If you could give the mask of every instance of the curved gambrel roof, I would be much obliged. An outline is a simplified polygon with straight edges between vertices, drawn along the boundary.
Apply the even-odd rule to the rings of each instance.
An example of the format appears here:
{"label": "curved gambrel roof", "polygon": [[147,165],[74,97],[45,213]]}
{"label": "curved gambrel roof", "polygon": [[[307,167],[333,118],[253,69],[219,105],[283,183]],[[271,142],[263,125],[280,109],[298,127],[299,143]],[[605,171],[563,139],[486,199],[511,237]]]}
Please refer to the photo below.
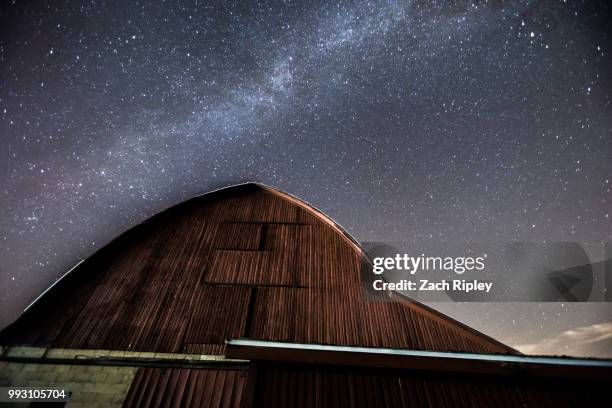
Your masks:
{"label": "curved gambrel roof", "polygon": [[166,210],[123,234],[81,264],[49,290],[14,323],[0,334],[1,344],[23,344],[59,347],[214,354],[222,354],[226,339],[245,338],[289,342],[469,352],[517,353],[512,349],[423,305],[392,294],[382,299],[369,299],[364,294],[361,279],[361,264],[368,261],[358,243],[329,217],[293,196],[260,184],[246,183],[199,196]]}

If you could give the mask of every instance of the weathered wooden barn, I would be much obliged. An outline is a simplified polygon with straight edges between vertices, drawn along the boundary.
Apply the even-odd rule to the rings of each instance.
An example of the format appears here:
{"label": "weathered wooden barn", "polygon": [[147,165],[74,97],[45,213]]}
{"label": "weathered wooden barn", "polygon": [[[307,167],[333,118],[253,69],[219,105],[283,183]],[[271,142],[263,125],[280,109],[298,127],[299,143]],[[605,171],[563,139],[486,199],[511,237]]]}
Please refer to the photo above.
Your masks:
{"label": "weathered wooden barn", "polygon": [[199,196],[169,209],[131,229],[73,269],[31,305],[18,320],[1,332],[0,385],[38,384],[64,386],[72,391],[71,403],[125,406],[247,407],[428,406],[549,406],[603,405],[608,397],[612,365],[606,361],[563,358],[537,358],[524,356],[513,349],[419,303],[391,293],[374,299],[364,292],[361,265],[369,261],[358,244],[328,217],[296,198],[267,186],[248,183]]}

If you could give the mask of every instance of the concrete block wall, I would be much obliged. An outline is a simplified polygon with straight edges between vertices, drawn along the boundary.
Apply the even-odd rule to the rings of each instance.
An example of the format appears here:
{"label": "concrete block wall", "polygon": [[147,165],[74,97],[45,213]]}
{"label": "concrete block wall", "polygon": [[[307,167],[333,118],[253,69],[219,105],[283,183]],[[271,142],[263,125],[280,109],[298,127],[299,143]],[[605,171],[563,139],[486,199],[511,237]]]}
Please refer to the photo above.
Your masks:
{"label": "concrete block wall", "polygon": [[229,360],[221,355],[207,355],[172,353],[137,352],[125,351],[89,349],[69,349],[26,346],[0,347],[0,386],[12,386],[65,388],[73,393],[67,407],[121,407],[138,369],[138,365],[146,364],[154,367],[156,362],[177,365],[199,363],[226,364],[243,363],[243,360]]}
{"label": "concrete block wall", "polygon": [[57,387],[62,387],[72,392],[68,407],[121,407],[136,373],[137,367],[86,365],[73,365],[45,363],[35,364],[0,361],[0,386]]}

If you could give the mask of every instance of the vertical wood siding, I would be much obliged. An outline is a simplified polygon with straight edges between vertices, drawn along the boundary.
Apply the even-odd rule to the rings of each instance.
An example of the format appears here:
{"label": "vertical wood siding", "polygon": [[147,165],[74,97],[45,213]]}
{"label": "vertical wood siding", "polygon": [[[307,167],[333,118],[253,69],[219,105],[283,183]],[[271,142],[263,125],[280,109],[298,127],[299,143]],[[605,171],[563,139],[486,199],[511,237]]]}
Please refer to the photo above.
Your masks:
{"label": "vertical wood siding", "polygon": [[107,349],[141,351],[223,353],[225,340],[238,337],[307,343],[480,352],[514,352],[508,348],[441,315],[412,303],[365,299],[362,287],[360,266],[364,259],[360,250],[328,219],[295,199],[273,190],[254,185],[243,185],[196,198],[167,210],[122,235],[79,266],[50,291],[16,322],[0,334],[0,343],[47,345],[55,347]]}

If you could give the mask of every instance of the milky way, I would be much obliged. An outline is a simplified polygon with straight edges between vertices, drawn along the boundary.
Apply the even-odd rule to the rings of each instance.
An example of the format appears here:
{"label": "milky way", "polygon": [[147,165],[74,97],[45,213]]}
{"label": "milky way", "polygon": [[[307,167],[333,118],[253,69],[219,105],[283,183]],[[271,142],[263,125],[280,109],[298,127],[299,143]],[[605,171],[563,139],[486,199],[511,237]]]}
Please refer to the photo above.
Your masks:
{"label": "milky way", "polygon": [[[13,1],[1,6],[0,77],[0,247],[1,327],[17,316],[36,296],[71,267],[123,231],[167,207],[212,189],[248,180],[259,181],[295,194],[327,213],[360,240],[612,241],[611,213],[612,143],[612,75],[610,7],[603,2],[522,1],[509,4],[498,2],[289,2],[268,3],[185,1]],[[441,309],[485,332],[530,351],[612,355],[612,348],[577,350],[561,344],[570,329],[581,328],[583,336],[612,336],[612,307],[605,304],[517,304],[460,306],[446,303]]]}

